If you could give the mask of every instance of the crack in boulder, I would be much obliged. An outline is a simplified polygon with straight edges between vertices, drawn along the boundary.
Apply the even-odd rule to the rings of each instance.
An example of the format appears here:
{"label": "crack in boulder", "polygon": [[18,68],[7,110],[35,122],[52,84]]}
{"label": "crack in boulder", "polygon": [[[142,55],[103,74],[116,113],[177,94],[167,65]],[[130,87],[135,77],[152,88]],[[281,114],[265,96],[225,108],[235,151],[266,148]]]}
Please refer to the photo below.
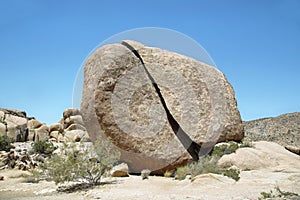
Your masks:
{"label": "crack in boulder", "polygon": [[[188,134],[184,131],[176,120],[171,113],[168,108],[164,98],[163,98],[162,94],[158,85],[146,67],[144,62],[142,58],[139,54],[137,50],[129,44],[123,40],[122,45],[123,45],[129,49],[141,62],[143,67],[155,90],[159,97],[161,103],[166,113],[168,121],[174,133],[184,147],[192,157],[195,161],[199,160],[201,145],[198,144],[191,139]],[[208,151],[203,151],[206,152]]]}

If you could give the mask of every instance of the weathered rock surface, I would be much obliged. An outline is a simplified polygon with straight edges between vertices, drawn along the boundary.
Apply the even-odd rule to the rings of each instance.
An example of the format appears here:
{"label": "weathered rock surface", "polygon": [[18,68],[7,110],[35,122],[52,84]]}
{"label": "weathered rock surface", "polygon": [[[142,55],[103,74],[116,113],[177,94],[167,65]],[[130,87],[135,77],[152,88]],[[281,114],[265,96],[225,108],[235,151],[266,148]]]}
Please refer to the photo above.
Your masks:
{"label": "weathered rock surface", "polygon": [[110,172],[111,176],[114,177],[128,177],[129,175],[129,169],[127,164],[125,163],[121,163],[121,164],[114,166]]}
{"label": "weathered rock surface", "polygon": [[7,136],[14,139],[17,142],[36,141],[45,141],[50,140],[56,142],[68,142],[89,141],[89,136],[84,126],[84,123],[78,109],[72,108],[66,109],[63,113],[63,118],[57,123],[51,124],[49,128],[45,123],[41,123],[41,122],[32,117],[26,117],[26,112],[24,111],[13,110],[0,108],[0,136]]}
{"label": "weathered rock surface", "polygon": [[10,152],[1,151],[0,154],[0,169],[15,168],[21,170],[27,170],[36,166],[37,166],[37,162],[33,159],[38,156],[36,155],[30,155],[28,152],[28,148],[23,149],[15,148],[16,149],[11,149]]}
{"label": "weathered rock surface", "polygon": [[276,143],[272,142],[262,141],[257,142],[253,142],[254,148],[240,148],[234,153],[227,155],[222,156],[218,164],[223,167],[228,167],[235,166],[243,170],[252,170],[267,169],[265,168],[272,169],[273,171],[300,172],[300,157],[295,154],[288,151],[282,146]]}
{"label": "weathered rock surface", "polygon": [[243,122],[245,131],[245,138],[252,141],[258,141],[262,140],[275,142],[283,146],[289,146],[287,145],[293,146],[296,148],[300,148],[300,112],[296,112],[294,113],[290,113],[281,115],[277,117],[260,119],[256,120]]}
{"label": "weathered rock surface", "polygon": [[12,110],[8,109],[0,108],[0,135],[3,136],[7,136],[12,138],[16,141],[26,141],[28,136],[27,129],[27,125],[28,117],[27,119],[26,114],[24,111]]}
{"label": "weathered rock surface", "polygon": [[60,142],[72,142],[89,141],[89,135],[84,126],[84,123],[81,115],[78,109],[72,108],[67,108],[63,113],[63,118],[57,123],[50,125],[50,138],[55,141]]}
{"label": "weathered rock surface", "polygon": [[[171,168],[191,158],[175,135],[167,121],[166,115],[158,96],[144,70],[139,59],[126,47],[120,44],[111,44],[102,47],[95,51],[87,60],[84,67],[84,83],[81,107],[81,111],[86,128],[93,139],[100,137],[102,130],[106,136],[111,138],[113,143],[122,150],[121,160],[128,163],[131,172],[139,172],[143,169],[149,169],[153,171],[161,169]],[[171,113],[190,138],[198,144],[219,142],[227,140],[241,140],[244,136],[241,118],[237,107],[233,89],[221,72],[210,66],[188,57],[156,48],[148,47],[134,41],[126,41],[136,49],[141,56],[146,66],[159,86],[162,94]]]}

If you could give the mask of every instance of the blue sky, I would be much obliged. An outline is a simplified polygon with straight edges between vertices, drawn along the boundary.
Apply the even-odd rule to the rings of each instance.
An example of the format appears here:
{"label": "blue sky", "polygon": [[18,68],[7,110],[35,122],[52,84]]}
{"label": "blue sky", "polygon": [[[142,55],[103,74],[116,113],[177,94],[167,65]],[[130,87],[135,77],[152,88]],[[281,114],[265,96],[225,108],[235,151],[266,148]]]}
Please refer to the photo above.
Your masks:
{"label": "blue sky", "polygon": [[35,116],[38,120],[50,124],[58,121],[62,115],[64,109],[72,106],[73,85],[78,70],[90,52],[100,43],[113,35],[133,28],[150,27],[159,27],[172,29],[188,35],[204,47],[213,59],[217,66],[226,76],[235,89],[237,101],[243,120],[248,120],[278,115],[284,113],[300,111],[300,96],[299,92],[300,78],[300,1],[294,0],[247,0],[167,1],[135,1],[131,0],[123,1],[98,1],[88,0],[84,1],[34,0],[0,0],[0,75],[1,79],[0,90],[0,107],[25,110],[29,116]]}

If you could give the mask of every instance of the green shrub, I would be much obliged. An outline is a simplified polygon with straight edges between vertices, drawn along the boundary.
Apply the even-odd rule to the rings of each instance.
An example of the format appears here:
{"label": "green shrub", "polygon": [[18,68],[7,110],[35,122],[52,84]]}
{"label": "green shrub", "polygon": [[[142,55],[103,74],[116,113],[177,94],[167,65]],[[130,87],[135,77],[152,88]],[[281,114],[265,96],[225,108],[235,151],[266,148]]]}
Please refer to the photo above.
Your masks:
{"label": "green shrub", "polygon": [[[110,170],[120,157],[119,151],[115,150],[109,142],[102,140],[101,142],[97,141],[94,145],[87,143],[80,143],[79,146],[74,143],[66,144],[62,149],[61,154],[55,154],[37,169],[39,177],[44,177],[48,180],[53,180],[56,184],[61,183],[73,181],[88,181],[89,185],[94,185],[100,183],[101,177],[109,170]],[[90,144],[90,146],[86,145]]]}
{"label": "green shrub", "polygon": [[199,158],[201,159],[197,162],[192,163],[188,166],[189,170],[189,173],[194,177],[200,174],[204,174],[211,173],[220,174],[221,172],[220,168],[217,166],[218,158],[213,157],[209,156],[205,156],[207,157]]}
{"label": "green shrub", "polygon": [[176,179],[181,180],[185,179],[186,175],[187,175],[191,172],[190,171],[188,164],[187,166],[182,166],[177,168],[176,173]]}
{"label": "green shrub", "polygon": [[176,176],[179,180],[183,180],[189,173],[192,177],[198,176],[197,175],[210,173],[219,174],[229,177],[237,181],[240,179],[239,174],[240,174],[239,170],[231,169],[225,169],[218,166],[217,163],[220,157],[206,156],[207,157],[202,157],[198,162],[194,162],[188,165],[181,167],[177,168],[176,175]]}
{"label": "green shrub", "polygon": [[238,181],[240,179],[239,174],[240,174],[239,170],[235,169],[225,169],[227,170],[223,170],[222,173],[223,175],[231,178],[235,180],[236,181]]}
{"label": "green shrub", "polygon": [[218,145],[220,146],[215,146],[212,152],[212,156],[217,157],[221,157],[226,154],[230,154],[236,152],[236,151],[239,147],[238,143],[231,141],[226,144]]}
{"label": "green shrub", "polygon": [[299,195],[299,194],[291,192],[283,191],[277,186],[276,188],[275,186],[275,191],[266,192],[262,192],[260,193],[262,196],[259,200],[271,198],[282,198],[286,199],[284,198],[294,197],[298,197]]}
{"label": "green shrub", "polygon": [[36,153],[42,154],[51,155],[56,148],[51,142],[45,141],[40,141],[32,143],[33,151]]}
{"label": "green shrub", "polygon": [[11,151],[9,150],[15,147],[10,143],[12,143],[14,142],[14,139],[7,136],[0,136],[0,151]]}

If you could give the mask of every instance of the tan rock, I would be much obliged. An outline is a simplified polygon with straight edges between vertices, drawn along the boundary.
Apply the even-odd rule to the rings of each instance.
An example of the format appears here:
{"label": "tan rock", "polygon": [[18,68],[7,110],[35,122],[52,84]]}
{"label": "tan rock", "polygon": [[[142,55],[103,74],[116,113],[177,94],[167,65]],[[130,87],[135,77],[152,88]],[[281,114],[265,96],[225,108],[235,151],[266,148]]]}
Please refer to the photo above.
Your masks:
{"label": "tan rock", "polygon": [[113,167],[110,173],[112,177],[127,177],[129,176],[129,172],[128,165],[126,163],[122,163]]}
{"label": "tan rock", "polygon": [[38,121],[39,120],[32,119],[28,121],[27,126],[28,129],[35,129],[40,127],[44,124]]}
{"label": "tan rock", "polygon": [[64,123],[64,127],[67,128],[71,125],[74,124],[78,124],[83,126],[84,125],[83,120],[81,115],[74,115],[76,116],[71,116],[65,119]]}
{"label": "tan rock", "polygon": [[83,137],[88,134],[87,133],[86,131],[78,130],[72,130],[70,131],[66,131],[64,136],[67,142],[78,142],[82,139],[80,138],[85,138]]}
{"label": "tan rock", "polygon": [[[160,100],[139,59],[126,47],[120,44],[111,44],[102,47],[95,51],[87,60],[84,67],[84,82],[81,109],[82,116],[88,132],[92,140],[96,139],[103,131],[106,137],[110,137],[115,145],[122,150],[121,161],[128,163],[131,172],[139,172],[143,169],[157,170],[166,167],[175,167],[191,158],[174,134]],[[213,67],[188,57],[156,48],[148,47],[132,41],[126,41],[132,44],[141,56],[149,71],[157,83],[171,113],[190,138],[198,144],[207,143],[212,143],[229,140],[240,140],[244,137],[242,122],[237,106],[233,88],[222,73]]]}
{"label": "tan rock", "polygon": [[72,116],[80,115],[80,113],[78,109],[74,108],[68,108],[70,109],[66,109],[63,113],[63,115],[64,119],[65,119]]}
{"label": "tan rock", "polygon": [[192,183],[195,184],[211,185],[220,183],[226,185],[232,185],[236,183],[236,181],[229,177],[217,174],[207,173],[209,174],[203,174],[195,176],[197,177],[192,178]]}
{"label": "tan rock", "polygon": [[35,133],[34,129],[28,129],[28,141],[35,141]]}
{"label": "tan rock", "polygon": [[43,125],[39,128],[34,130],[35,134],[35,141],[45,141],[49,139],[49,128],[45,125]]}
{"label": "tan rock", "polygon": [[2,122],[3,124],[5,117],[5,113],[4,112],[0,110],[0,124]]}
{"label": "tan rock", "polygon": [[66,131],[75,130],[81,130],[86,131],[85,127],[79,124],[72,124],[69,126],[68,127],[66,130]]}
{"label": "tan rock", "polygon": [[57,141],[60,142],[67,142],[66,138],[61,134],[59,134],[58,137]]}
{"label": "tan rock", "polygon": [[6,125],[0,122],[0,136],[6,136],[7,135],[6,132]]}
{"label": "tan rock", "polygon": [[50,133],[50,138],[54,138],[54,139],[58,140],[58,137],[60,132],[58,131],[53,131],[51,132]]}
{"label": "tan rock", "polygon": [[277,170],[281,171],[282,170],[286,172],[296,171],[300,170],[300,157],[297,155],[288,151],[283,147],[277,144],[272,142],[261,141],[259,142],[253,142],[254,148],[239,148],[235,153],[231,154],[222,156],[218,163],[221,167],[228,167],[235,166],[240,169],[255,170],[267,168],[272,168],[273,170]]}
{"label": "tan rock", "polygon": [[63,132],[64,128],[62,124],[58,123],[53,123],[55,124],[51,124],[49,128],[50,131],[49,132],[55,131],[59,131],[61,134]]}
{"label": "tan rock", "polygon": [[27,120],[28,119],[17,116],[9,114],[6,114],[5,117],[5,121],[7,124],[7,136],[12,138],[16,140],[14,141],[21,142],[26,141],[26,136]]}

